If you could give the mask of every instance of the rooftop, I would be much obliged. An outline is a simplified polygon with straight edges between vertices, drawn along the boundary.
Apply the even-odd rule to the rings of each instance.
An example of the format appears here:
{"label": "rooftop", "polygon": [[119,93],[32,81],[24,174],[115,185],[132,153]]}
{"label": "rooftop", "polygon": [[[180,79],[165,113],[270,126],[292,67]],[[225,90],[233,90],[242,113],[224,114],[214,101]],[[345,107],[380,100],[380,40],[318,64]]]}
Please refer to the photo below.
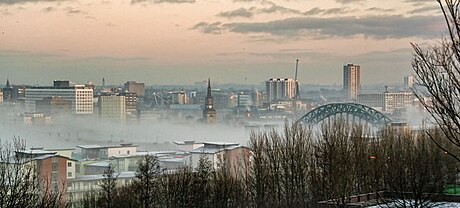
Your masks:
{"label": "rooftop", "polygon": [[109,145],[105,146],[99,145],[77,145],[78,148],[85,149],[97,149],[112,148],[129,147],[137,147],[137,145],[134,145],[130,143],[123,143],[125,144],[113,145]]}
{"label": "rooftop", "polygon": [[54,151],[50,151],[41,149],[31,149],[29,150],[20,150],[15,152],[18,153],[19,153],[31,155],[35,155],[50,154],[54,154],[58,153]]}
{"label": "rooftop", "polygon": [[99,162],[87,164],[85,166],[100,167],[109,167],[110,164],[109,161],[101,161]]}
{"label": "rooftop", "polygon": [[190,151],[190,153],[201,154],[213,154],[226,150],[231,150],[239,148],[247,148],[247,147],[240,145],[236,145],[238,146],[234,146],[216,147],[212,147],[206,146],[197,148]]}
{"label": "rooftop", "polygon": [[240,144],[238,143],[219,142],[204,142],[202,143],[206,146],[207,145],[222,146],[237,146]]}
{"label": "rooftop", "polygon": [[[87,181],[100,180],[104,178],[104,176],[103,174],[99,174],[97,175],[86,175],[78,176],[74,179],[69,179],[69,181]],[[114,173],[114,176],[118,179],[135,178],[136,176],[135,172],[129,171],[131,172],[128,172]]]}
{"label": "rooftop", "polygon": [[174,141],[173,143],[177,145],[182,145],[197,144],[202,144],[202,142],[197,142],[193,140],[186,140],[182,141]]}

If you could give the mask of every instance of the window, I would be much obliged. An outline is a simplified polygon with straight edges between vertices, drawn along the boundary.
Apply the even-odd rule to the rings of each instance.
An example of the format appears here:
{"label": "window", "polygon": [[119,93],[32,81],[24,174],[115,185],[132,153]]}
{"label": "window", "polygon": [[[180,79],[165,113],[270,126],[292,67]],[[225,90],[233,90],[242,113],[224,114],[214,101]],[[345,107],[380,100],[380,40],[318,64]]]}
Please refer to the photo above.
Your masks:
{"label": "window", "polygon": [[67,167],[72,167],[72,163],[70,162],[68,162],[67,165]]}
{"label": "window", "polygon": [[68,172],[67,177],[72,177],[72,172]]}
{"label": "window", "polygon": [[56,162],[52,162],[52,168],[51,166],[52,170],[53,171],[58,171],[58,163]]}
{"label": "window", "polygon": [[57,182],[58,180],[58,174],[56,173],[52,173],[51,176],[51,181],[53,182]]}
{"label": "window", "polygon": [[129,156],[129,149],[127,152]]}

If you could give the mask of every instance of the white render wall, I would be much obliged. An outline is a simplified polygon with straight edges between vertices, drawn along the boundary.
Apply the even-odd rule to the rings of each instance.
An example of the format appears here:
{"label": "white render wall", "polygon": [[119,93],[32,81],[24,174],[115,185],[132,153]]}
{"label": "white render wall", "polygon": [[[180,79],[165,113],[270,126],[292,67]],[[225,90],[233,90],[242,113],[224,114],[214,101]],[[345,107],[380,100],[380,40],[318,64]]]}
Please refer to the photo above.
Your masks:
{"label": "white render wall", "polygon": [[109,158],[116,155],[136,155],[137,149],[138,148],[134,146],[131,146],[127,147],[109,147],[108,150],[108,156]]}

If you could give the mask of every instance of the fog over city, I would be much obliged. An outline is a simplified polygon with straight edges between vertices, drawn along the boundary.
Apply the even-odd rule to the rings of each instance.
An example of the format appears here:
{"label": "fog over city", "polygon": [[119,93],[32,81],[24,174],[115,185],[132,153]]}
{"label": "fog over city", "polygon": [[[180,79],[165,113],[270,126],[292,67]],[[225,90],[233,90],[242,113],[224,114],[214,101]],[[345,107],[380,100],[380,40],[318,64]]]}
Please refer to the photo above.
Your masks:
{"label": "fog over city", "polygon": [[406,208],[460,207],[460,0],[126,0],[0,0],[0,208],[135,208],[220,207],[224,208],[287,207],[371,207]]}
{"label": "fog over city", "polygon": [[[135,123],[122,126],[113,122],[96,119],[77,118],[68,116],[66,117],[60,117],[54,120],[52,125],[48,126],[30,126],[12,125],[4,124],[0,125],[0,138],[7,140],[16,137],[26,140],[27,146],[32,147],[61,148],[75,148],[76,145],[87,144],[93,144],[114,145],[122,143],[132,143],[140,145],[142,149],[149,150],[158,149],[161,143],[168,142],[171,144],[162,146],[170,149],[173,148],[172,143],[174,141],[193,140],[199,142],[212,142],[219,141],[240,143],[246,145],[248,142],[250,130],[245,129],[244,126],[219,125],[209,126],[195,122],[190,123],[169,121],[159,122],[153,122],[138,124]],[[158,145],[153,143],[160,143]]]}

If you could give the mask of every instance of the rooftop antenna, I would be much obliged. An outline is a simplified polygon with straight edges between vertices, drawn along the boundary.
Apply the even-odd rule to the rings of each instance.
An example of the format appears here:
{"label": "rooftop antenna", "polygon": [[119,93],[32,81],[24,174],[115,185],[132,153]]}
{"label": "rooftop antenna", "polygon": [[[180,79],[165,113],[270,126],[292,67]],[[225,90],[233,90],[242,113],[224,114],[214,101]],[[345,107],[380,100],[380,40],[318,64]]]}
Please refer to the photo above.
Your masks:
{"label": "rooftop antenna", "polygon": [[298,76],[297,78],[298,72],[298,65],[299,59],[296,59],[296,66],[295,75],[296,89],[296,93],[295,98],[298,99],[300,98],[299,88],[298,79],[297,80]]}

